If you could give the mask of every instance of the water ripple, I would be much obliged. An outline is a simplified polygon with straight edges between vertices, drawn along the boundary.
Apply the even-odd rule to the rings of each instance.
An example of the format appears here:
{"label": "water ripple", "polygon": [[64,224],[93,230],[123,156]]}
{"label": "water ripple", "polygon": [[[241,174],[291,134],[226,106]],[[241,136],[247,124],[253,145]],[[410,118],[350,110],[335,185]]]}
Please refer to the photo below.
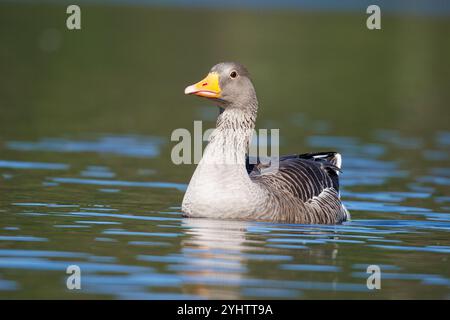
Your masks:
{"label": "water ripple", "polygon": [[36,142],[20,141],[10,141],[6,143],[8,149],[20,151],[40,151],[63,152],[74,153],[85,152],[89,152],[113,154],[124,156],[144,158],[153,158],[159,154],[159,149],[163,141],[160,137],[146,137],[129,135],[125,136],[110,135],[100,137],[96,140],[92,141],[88,140],[71,140],[59,138],[48,138],[42,139]]}

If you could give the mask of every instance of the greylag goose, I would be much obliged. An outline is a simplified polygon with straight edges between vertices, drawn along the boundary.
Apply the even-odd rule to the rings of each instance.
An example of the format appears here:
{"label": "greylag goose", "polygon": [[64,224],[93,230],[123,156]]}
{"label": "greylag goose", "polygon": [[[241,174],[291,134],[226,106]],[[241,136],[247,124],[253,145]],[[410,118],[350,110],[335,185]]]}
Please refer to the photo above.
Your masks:
{"label": "greylag goose", "polygon": [[249,144],[255,124],[258,105],[256,94],[247,69],[241,64],[230,62],[214,65],[205,79],[185,89],[185,94],[204,97],[214,102],[220,108],[216,128],[210,136],[208,144],[187,188],[182,204],[183,217],[203,217],[223,219],[238,219],[307,224],[337,224],[349,219],[349,213],[340,201],[338,176],[341,168],[341,155],[335,152],[312,153],[279,157],[279,161],[276,170],[265,170],[261,163],[249,164],[248,157]]}

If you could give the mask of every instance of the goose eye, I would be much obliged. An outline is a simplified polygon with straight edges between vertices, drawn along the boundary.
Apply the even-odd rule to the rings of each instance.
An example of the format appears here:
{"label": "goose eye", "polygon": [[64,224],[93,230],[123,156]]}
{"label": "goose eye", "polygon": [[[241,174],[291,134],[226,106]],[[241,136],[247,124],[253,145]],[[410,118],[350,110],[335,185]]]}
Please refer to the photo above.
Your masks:
{"label": "goose eye", "polygon": [[231,79],[232,78],[236,78],[237,76],[237,72],[236,71],[232,71],[230,74]]}

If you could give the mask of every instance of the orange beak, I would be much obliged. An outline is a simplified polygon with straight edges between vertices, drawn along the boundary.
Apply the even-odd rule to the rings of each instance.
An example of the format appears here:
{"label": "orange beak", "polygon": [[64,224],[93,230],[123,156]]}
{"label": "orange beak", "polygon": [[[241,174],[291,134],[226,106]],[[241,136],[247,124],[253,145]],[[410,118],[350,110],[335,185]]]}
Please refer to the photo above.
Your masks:
{"label": "orange beak", "polygon": [[186,87],[185,94],[193,94],[199,96],[210,98],[219,98],[221,93],[219,82],[219,77],[217,73],[213,72],[208,74],[206,78],[199,82],[190,86]]}

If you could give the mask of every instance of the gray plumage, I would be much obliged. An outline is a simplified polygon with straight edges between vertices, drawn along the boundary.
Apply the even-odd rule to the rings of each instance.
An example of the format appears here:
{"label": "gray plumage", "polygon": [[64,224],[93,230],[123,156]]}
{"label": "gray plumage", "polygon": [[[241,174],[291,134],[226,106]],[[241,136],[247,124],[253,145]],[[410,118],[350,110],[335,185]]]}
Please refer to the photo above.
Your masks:
{"label": "gray plumage", "polygon": [[341,156],[336,152],[313,153],[280,157],[278,165],[275,170],[267,170],[268,166],[261,163],[251,164],[247,155],[252,133],[255,123],[258,104],[255,91],[246,68],[236,63],[222,63],[213,67],[210,72],[219,75],[220,95],[210,99],[220,106],[216,129],[212,134],[203,156],[192,177],[182,203],[182,211],[186,217],[206,217],[228,219],[246,219],[309,224],[334,224],[343,222],[349,218],[348,212],[340,200],[339,191],[339,175],[341,164]]}

